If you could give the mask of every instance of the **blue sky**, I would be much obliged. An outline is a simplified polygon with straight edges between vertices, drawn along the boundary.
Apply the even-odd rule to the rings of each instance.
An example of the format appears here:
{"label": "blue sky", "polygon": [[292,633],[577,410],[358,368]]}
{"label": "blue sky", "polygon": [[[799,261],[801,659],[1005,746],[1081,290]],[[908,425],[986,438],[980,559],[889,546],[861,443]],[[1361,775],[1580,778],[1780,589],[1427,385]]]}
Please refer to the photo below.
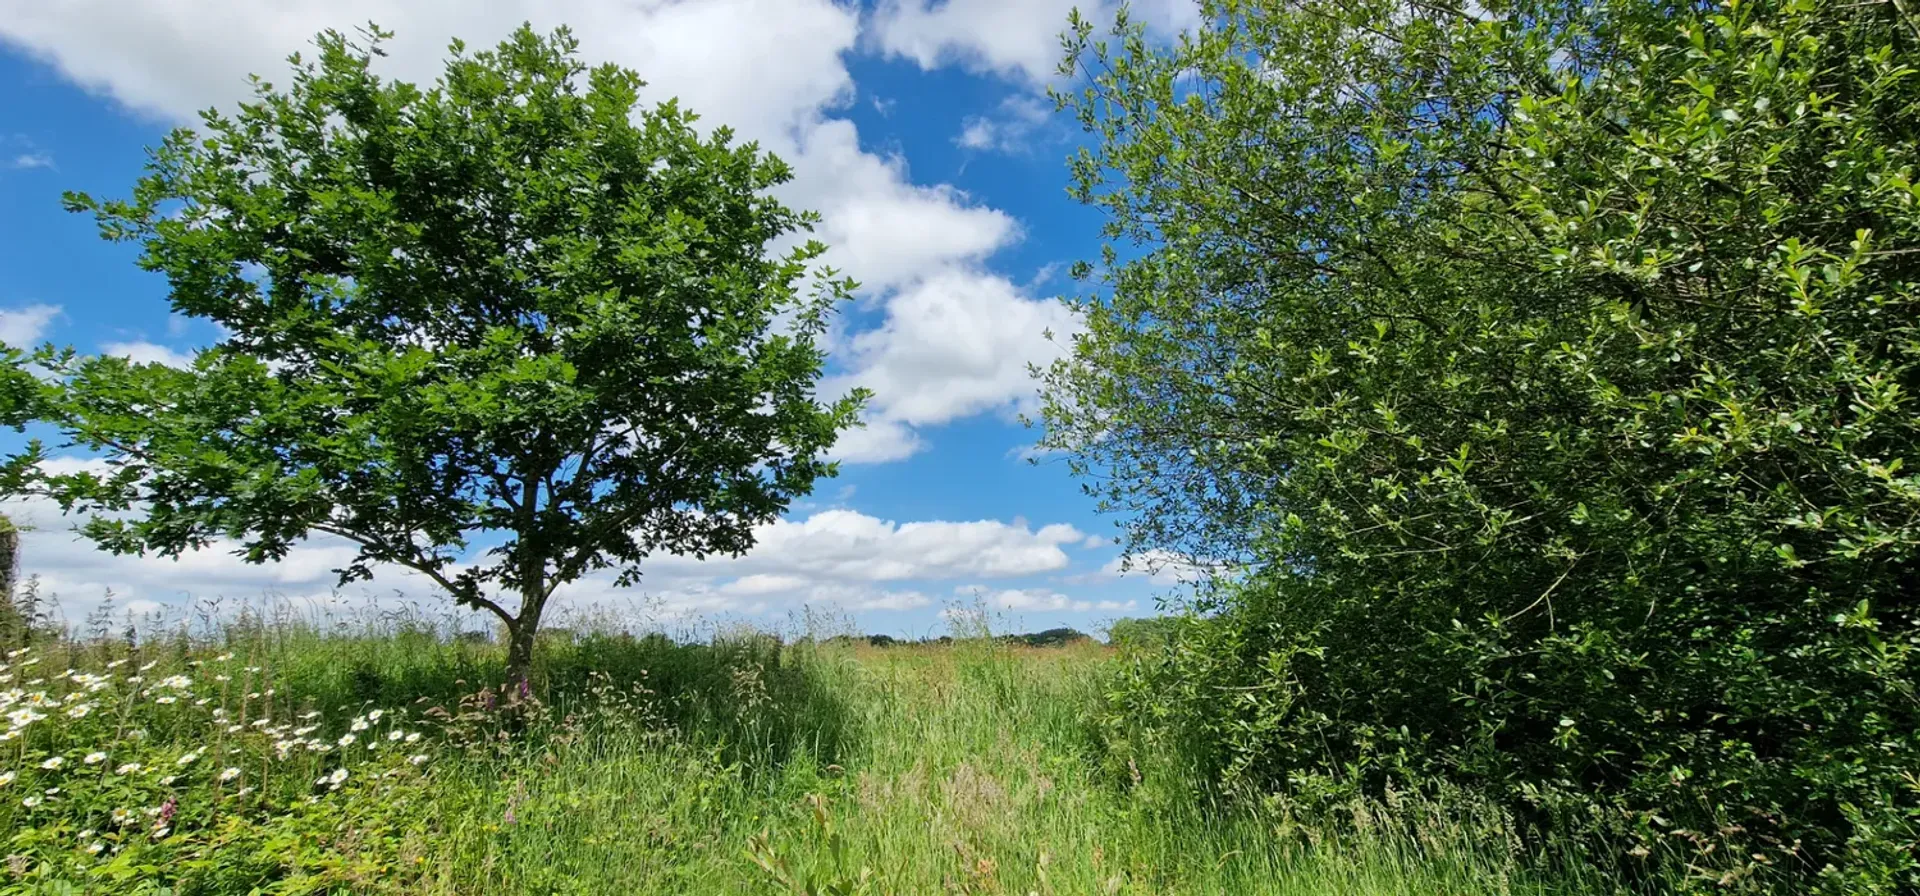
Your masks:
{"label": "blue sky", "polygon": [[[0,0],[0,156],[0,341],[55,343],[177,364],[216,337],[207,323],[170,316],[164,282],[133,267],[134,248],[101,242],[89,221],[59,209],[64,189],[123,196],[139,173],[146,147],[203,108],[244,99],[249,71],[274,79],[316,31],[374,21],[397,33],[387,74],[421,82],[433,77],[449,37],[489,45],[522,21],[574,27],[588,60],[624,63],[650,81],[648,100],[678,96],[710,125],[727,124],[791,161],[798,175],[782,197],[821,212],[832,261],[865,285],[836,328],[829,390],[859,384],[875,391],[867,428],[842,442],[842,473],[761,533],[760,546],[744,558],[708,562],[659,557],[635,590],[590,578],[562,592],[570,604],[681,625],[690,618],[782,623],[805,606],[850,615],[861,630],[915,636],[943,630],[942,610],[982,603],[1008,628],[1095,627],[1118,616],[1147,614],[1180,573],[1119,574],[1112,518],[1100,518],[1058,461],[1027,464],[1020,453],[1037,435],[1015,421],[1035,395],[1025,370],[1060,351],[1041,331],[1067,336],[1078,324],[1054,296],[1076,287],[1064,275],[1070,262],[1096,256],[1099,215],[1067,199],[1065,156],[1080,135],[1045,100],[1070,0],[884,0],[858,5],[830,0],[288,0]],[[76,619],[111,590],[121,608],[179,607],[194,599],[366,602],[435,599],[421,580],[394,570],[334,595],[330,571],[348,555],[345,544],[313,539],[282,564],[250,567],[217,548],[178,560],[99,555],[50,506],[26,500],[6,509],[29,526],[22,562]],[[1133,4],[1164,35],[1190,22],[1185,0]],[[1112,12],[1097,2],[1080,5],[1097,18]]]}

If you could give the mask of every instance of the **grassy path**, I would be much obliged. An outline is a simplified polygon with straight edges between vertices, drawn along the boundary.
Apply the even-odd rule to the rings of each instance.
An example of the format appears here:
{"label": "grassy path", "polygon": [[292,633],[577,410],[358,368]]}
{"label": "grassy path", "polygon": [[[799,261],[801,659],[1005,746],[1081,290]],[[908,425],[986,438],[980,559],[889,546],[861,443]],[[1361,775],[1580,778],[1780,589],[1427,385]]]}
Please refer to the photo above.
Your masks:
{"label": "grassy path", "polygon": [[[1502,856],[1498,834],[1431,826],[1421,853],[1399,838],[1372,834],[1287,849],[1269,822],[1210,819],[1146,787],[1131,790],[1101,785],[1090,757],[1080,711],[1094,696],[1099,649],[1035,650],[967,646],[821,652],[799,658],[823,701],[807,709],[819,729],[768,733],[801,740],[815,750],[771,769],[729,760],[723,748],[693,746],[699,739],[614,731],[559,744],[519,773],[481,767],[450,776],[427,810],[452,821],[421,858],[439,892],[535,893],[1208,894],[1527,894],[1577,891],[1526,884]],[[734,680],[739,702],[763,699],[749,669]]]}

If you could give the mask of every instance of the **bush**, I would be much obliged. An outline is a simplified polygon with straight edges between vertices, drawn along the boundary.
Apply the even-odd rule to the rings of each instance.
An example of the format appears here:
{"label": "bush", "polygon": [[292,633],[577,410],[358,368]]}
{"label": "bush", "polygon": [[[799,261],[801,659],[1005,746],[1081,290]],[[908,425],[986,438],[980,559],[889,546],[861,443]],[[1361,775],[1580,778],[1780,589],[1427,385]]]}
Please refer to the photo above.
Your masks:
{"label": "bush", "polygon": [[1128,664],[1114,727],[1143,761],[1174,747],[1214,787],[1312,796],[1444,778],[1478,787],[1522,813],[1536,832],[1577,834],[1598,857],[1652,873],[1682,867],[1704,887],[1779,892],[1920,892],[1920,708],[1914,690],[1920,635],[1920,483],[1904,465],[1919,452],[1920,187],[1920,30],[1894,6],[1789,0],[1716,4],[1499,2],[1458,9],[1423,2],[1215,2],[1201,38],[1161,49],[1128,24],[1110,44],[1078,32],[1075,61],[1102,74],[1068,104],[1103,141],[1076,162],[1081,197],[1109,211],[1111,237],[1147,243],[1149,252],[1107,257],[1109,291],[1081,301],[1089,329],[1050,378],[1048,442],[1098,478],[1108,508],[1133,512],[1130,549],[1177,552],[1237,569],[1163,651]]}

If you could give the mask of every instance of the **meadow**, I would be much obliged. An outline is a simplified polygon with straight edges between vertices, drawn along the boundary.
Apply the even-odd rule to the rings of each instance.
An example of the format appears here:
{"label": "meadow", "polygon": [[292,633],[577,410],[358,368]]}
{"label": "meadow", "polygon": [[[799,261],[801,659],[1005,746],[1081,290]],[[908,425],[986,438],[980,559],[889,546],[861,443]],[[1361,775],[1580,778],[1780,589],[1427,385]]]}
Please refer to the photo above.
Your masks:
{"label": "meadow", "polygon": [[208,631],[139,639],[41,637],[7,652],[0,676],[5,732],[0,754],[0,819],[8,833],[0,893],[977,894],[1528,894],[1604,892],[1604,880],[1528,848],[1495,813],[1410,797],[1353,805],[1337,818],[1302,819],[1275,800],[1213,807],[1162,756],[1118,754],[1098,721],[1104,681],[1126,656],[1096,642],[1034,649],[979,635],[946,643],[885,647],[736,631],[689,643],[657,635],[555,633],[542,643],[532,687],[499,689],[502,648],[415,622],[333,627],[243,616]]}

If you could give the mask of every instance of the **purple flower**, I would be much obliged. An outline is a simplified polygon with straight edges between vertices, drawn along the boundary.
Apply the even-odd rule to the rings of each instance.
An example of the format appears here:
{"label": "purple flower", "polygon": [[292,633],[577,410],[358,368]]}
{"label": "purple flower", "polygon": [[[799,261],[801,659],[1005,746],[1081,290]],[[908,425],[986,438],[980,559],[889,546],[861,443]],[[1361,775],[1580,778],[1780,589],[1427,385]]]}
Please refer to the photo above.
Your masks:
{"label": "purple flower", "polygon": [[162,825],[167,825],[171,823],[177,812],[177,801],[175,797],[170,797],[162,804],[158,822]]}
{"label": "purple flower", "polygon": [[523,700],[530,698],[530,687],[529,680],[524,677],[518,682],[518,697]]}
{"label": "purple flower", "polygon": [[511,826],[517,824],[517,817],[513,807],[511,805],[506,808],[504,819],[504,825]]}

